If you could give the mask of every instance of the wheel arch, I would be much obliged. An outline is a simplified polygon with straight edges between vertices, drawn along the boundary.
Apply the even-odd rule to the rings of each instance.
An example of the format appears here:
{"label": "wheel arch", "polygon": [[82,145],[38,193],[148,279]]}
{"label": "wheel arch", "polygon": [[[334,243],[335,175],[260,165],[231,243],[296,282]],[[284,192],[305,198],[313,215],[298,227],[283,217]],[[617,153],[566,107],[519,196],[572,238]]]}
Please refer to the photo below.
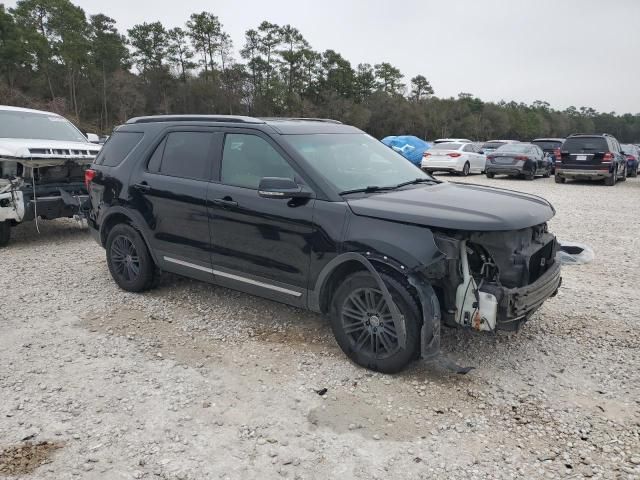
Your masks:
{"label": "wheel arch", "polygon": [[143,227],[144,222],[137,219],[135,214],[121,207],[113,207],[105,216],[102,221],[100,227],[100,242],[103,247],[106,247],[106,243],[110,230],[116,225],[123,223],[131,225],[141,236],[153,261],[157,266],[157,260],[155,253],[151,247],[146,229]]}

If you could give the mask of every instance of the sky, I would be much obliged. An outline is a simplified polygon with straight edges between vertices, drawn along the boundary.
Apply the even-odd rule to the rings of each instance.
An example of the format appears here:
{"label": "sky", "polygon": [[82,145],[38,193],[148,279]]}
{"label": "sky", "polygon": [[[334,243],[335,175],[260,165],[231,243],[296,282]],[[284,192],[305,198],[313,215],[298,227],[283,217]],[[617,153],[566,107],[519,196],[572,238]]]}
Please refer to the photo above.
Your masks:
{"label": "sky", "polygon": [[[232,38],[237,52],[244,44],[244,32],[265,20],[281,25],[290,24],[299,30],[316,51],[334,49],[353,64],[389,62],[401,70],[407,84],[412,76],[422,73],[431,83],[438,97],[449,97],[465,91],[485,101],[513,100],[528,103],[538,100],[546,100],[555,108],[588,106],[602,112],[640,113],[640,0],[394,0],[181,0],[71,0],[88,14],[103,13],[115,19],[122,33],[135,24],[159,20],[168,28],[184,25],[191,13],[206,10],[217,15]],[[7,7],[14,6],[16,2],[4,0]]]}

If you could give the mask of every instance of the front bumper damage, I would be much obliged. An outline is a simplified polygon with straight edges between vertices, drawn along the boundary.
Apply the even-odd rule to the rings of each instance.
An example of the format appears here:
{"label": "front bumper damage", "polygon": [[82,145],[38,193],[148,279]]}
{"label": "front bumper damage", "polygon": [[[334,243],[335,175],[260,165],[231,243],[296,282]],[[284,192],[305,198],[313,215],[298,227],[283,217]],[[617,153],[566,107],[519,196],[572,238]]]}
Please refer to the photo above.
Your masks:
{"label": "front bumper damage", "polygon": [[489,284],[481,286],[479,290],[494,295],[498,302],[498,311],[496,328],[503,330],[515,330],[535,312],[547,299],[556,295],[562,283],[561,270],[561,263],[556,256],[556,261],[540,278],[531,284],[520,288],[507,288],[502,286]]}

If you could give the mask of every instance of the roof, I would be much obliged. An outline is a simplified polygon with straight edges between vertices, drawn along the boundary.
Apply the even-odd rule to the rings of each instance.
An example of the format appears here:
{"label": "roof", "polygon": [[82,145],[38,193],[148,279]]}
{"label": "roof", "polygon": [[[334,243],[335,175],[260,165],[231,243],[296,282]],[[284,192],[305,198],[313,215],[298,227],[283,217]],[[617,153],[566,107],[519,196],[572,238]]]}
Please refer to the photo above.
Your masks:
{"label": "roof", "polygon": [[51,116],[61,116],[55,113],[46,111],[32,109],[17,107],[2,105],[0,105],[0,111],[10,111],[30,113],[46,115]]}
{"label": "roof", "polygon": [[278,133],[285,134],[343,133],[363,133],[360,129],[343,124],[336,120],[312,118],[258,118],[246,116],[220,115],[157,115],[132,118],[126,124],[131,125],[170,123],[204,123],[225,124],[236,127],[246,125],[270,127]]}
{"label": "roof", "polygon": [[532,141],[532,142],[541,141],[553,141],[564,142],[565,139],[563,138],[537,138],[533,140]]}

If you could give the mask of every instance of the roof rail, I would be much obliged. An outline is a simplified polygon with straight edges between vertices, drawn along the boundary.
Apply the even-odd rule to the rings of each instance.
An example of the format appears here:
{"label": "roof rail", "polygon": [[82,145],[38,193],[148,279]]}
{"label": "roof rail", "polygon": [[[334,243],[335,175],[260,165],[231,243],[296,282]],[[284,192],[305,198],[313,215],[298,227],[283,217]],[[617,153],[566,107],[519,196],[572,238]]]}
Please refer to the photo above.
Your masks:
{"label": "roof rail", "polygon": [[613,137],[613,135],[606,133],[575,133],[568,135],[571,136],[604,136]]}
{"label": "roof rail", "polygon": [[261,117],[261,120],[268,121],[299,121],[320,122],[336,124],[342,124],[342,122],[337,120],[324,118],[313,118],[291,117]]}
{"label": "roof rail", "polygon": [[244,116],[222,115],[156,115],[154,116],[149,116],[137,117],[130,119],[125,123],[130,124],[138,124],[145,123],[168,122],[183,121],[196,122],[210,122],[233,123],[260,124],[264,124],[264,121],[256,118]]}

